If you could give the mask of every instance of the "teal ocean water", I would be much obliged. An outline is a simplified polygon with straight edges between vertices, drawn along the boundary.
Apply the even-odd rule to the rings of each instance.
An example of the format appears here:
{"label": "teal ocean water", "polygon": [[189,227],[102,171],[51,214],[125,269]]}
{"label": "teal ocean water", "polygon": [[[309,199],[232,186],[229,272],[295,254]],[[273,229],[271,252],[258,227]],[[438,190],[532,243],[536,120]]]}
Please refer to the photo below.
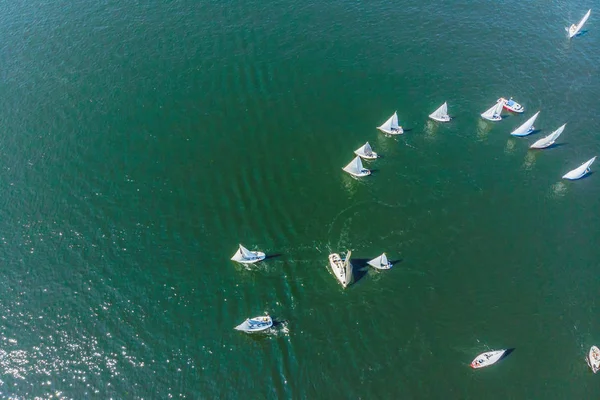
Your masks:
{"label": "teal ocean water", "polygon": [[[562,175],[600,152],[597,105],[600,28],[593,10],[584,34],[569,41],[564,30],[594,5],[590,2],[425,1],[182,1],[13,1],[0,4],[0,127],[0,186],[1,289],[0,294],[0,398],[250,399],[576,399],[600,397],[600,384],[583,360],[591,344],[600,344],[597,291],[600,175],[595,172],[578,182],[561,181]],[[384,251],[397,263],[391,271],[358,270],[356,283],[344,290],[327,269],[327,255],[352,249],[356,266]],[[366,140],[383,158],[368,164],[374,175],[357,181],[340,170]],[[491,124],[478,117],[501,96],[512,96],[526,107],[526,112]],[[269,313],[279,322],[268,335],[251,336],[232,330],[246,317]],[[474,372],[468,365],[481,351],[513,347],[515,352],[495,366]],[[250,269],[229,261],[239,243],[273,256]],[[556,147],[533,153],[527,146],[566,122],[567,126]],[[374,129],[397,110],[406,134],[389,138]],[[535,135],[514,139],[508,133],[539,109]],[[427,115],[446,100],[453,122],[442,125],[427,120]]]}

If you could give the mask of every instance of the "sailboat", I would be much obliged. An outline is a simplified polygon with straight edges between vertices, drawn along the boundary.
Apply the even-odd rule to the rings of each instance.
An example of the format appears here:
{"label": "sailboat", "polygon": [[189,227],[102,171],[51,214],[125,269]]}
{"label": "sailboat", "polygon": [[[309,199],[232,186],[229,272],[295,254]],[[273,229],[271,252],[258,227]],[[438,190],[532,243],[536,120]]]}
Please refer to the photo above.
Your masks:
{"label": "sailboat", "polygon": [[360,156],[356,156],[347,166],[343,168],[343,170],[356,177],[362,177],[367,176],[371,174],[371,171],[363,167],[362,162]]}
{"label": "sailboat", "polygon": [[447,122],[451,120],[450,116],[448,115],[447,108],[447,102],[445,102],[437,109],[431,114],[428,116],[432,119],[441,122]]}
{"label": "sailboat", "polygon": [[506,352],[506,348],[501,350],[493,351],[483,353],[477,356],[471,363],[471,367],[475,369],[486,367],[494,364],[499,361]]}
{"label": "sailboat", "polygon": [[335,253],[329,255],[329,262],[334,274],[338,280],[342,285],[345,289],[353,280],[352,266],[350,262],[351,252],[352,251],[348,251],[344,260],[342,260],[339,254]]}
{"label": "sailboat", "polygon": [[401,134],[404,132],[401,126],[398,125],[398,119],[397,112],[395,112],[389,119],[380,126],[376,128],[385,133],[394,135],[395,134]]}
{"label": "sailboat", "polygon": [[570,171],[561,178],[572,180],[576,180],[581,178],[590,172],[590,167],[593,162],[594,162],[596,157],[593,157],[593,158],[589,160],[577,168],[573,170]]}
{"label": "sailboat", "polygon": [[568,33],[569,38],[571,38],[575,36],[579,33],[581,29],[588,19],[591,13],[591,9],[588,11],[577,25],[574,24],[567,28],[565,28]]}
{"label": "sailboat", "polygon": [[561,126],[549,135],[537,141],[530,146],[531,149],[541,149],[546,148],[550,146],[555,143],[556,139],[561,135],[565,128],[566,124],[564,124]]}
{"label": "sailboat", "polygon": [[502,119],[501,114],[504,104],[503,102],[499,101],[496,104],[483,113],[482,112],[481,117],[487,120],[492,121],[499,121]]}
{"label": "sailboat", "polygon": [[240,263],[247,264],[255,263],[259,261],[264,260],[266,256],[265,253],[258,251],[251,251],[244,247],[243,245],[239,244],[239,247],[237,251],[231,259],[232,260]]}
{"label": "sailboat", "polygon": [[521,125],[512,132],[511,131],[511,135],[520,137],[529,135],[530,134],[534,131],[535,127],[534,128],[534,123],[540,112],[539,110],[537,113],[536,113]]}
{"label": "sailboat", "polygon": [[273,325],[272,317],[268,316],[260,316],[246,319],[243,323],[233,329],[249,333],[263,331],[269,328]]}
{"label": "sailboat", "polygon": [[586,360],[588,364],[592,370],[595,375],[600,368],[600,350],[597,346],[592,346],[590,349],[587,357]]}
{"label": "sailboat", "polygon": [[389,269],[392,267],[392,263],[388,261],[387,257],[385,253],[383,253],[383,254],[369,261],[368,260],[368,264],[374,267],[374,268],[383,270],[385,269]]}
{"label": "sailboat", "polygon": [[355,154],[364,159],[370,160],[373,159],[377,159],[378,156],[376,152],[373,151],[368,141],[365,144],[358,149],[354,151]]}

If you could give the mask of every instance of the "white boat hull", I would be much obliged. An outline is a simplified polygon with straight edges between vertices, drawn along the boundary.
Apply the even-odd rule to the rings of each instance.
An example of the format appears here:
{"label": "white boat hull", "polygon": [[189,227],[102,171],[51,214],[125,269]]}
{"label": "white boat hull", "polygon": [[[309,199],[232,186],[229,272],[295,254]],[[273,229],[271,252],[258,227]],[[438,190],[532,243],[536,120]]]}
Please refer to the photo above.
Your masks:
{"label": "white boat hull", "polygon": [[355,177],[362,177],[369,176],[371,173],[371,171],[367,169],[362,169],[364,170],[358,173],[352,171],[348,171],[344,169],[342,169],[346,172]]}
{"label": "white boat hull", "polygon": [[342,286],[345,288],[350,284],[352,280],[352,276],[347,276],[345,268],[345,262],[337,253],[329,254],[329,263],[332,270],[335,276]]}
{"label": "white boat hull", "polygon": [[397,135],[405,133],[401,127],[394,131],[385,129],[386,128],[377,127],[380,131],[390,135]]}
{"label": "white boat hull", "polygon": [[594,374],[598,372],[599,369],[600,371],[600,350],[597,346],[592,346],[589,351],[588,355],[586,358],[586,360],[588,364],[592,370]]}
{"label": "white boat hull", "polygon": [[443,117],[428,116],[432,119],[439,122],[448,122],[452,119],[449,116]]}
{"label": "white boat hull", "polygon": [[471,367],[475,369],[483,368],[494,364],[500,360],[506,352],[508,350],[504,349],[503,350],[493,351],[483,353],[477,356],[471,363]]}
{"label": "white boat hull", "polygon": [[575,36],[580,33],[581,29],[583,26],[587,21],[591,13],[591,8],[584,16],[580,22],[576,25],[572,25],[571,27],[566,27],[565,30],[567,31],[569,38],[573,38]]}
{"label": "white boat hull", "polygon": [[249,333],[257,332],[261,332],[266,330],[272,327],[273,323],[271,316],[260,316],[258,317],[250,318],[245,321],[233,329]]}
{"label": "white boat hull", "polygon": [[502,117],[500,116],[491,117],[487,117],[482,114],[483,115],[481,115],[483,119],[494,122],[501,121],[502,119]]}
{"label": "white boat hull", "polygon": [[376,152],[372,152],[371,155],[368,155],[360,153],[356,151],[354,153],[363,159],[368,160],[378,159],[378,156]]}
{"label": "white boat hull", "polygon": [[245,258],[242,254],[239,248],[235,255],[231,258],[231,260],[244,264],[251,264],[264,260],[266,257],[265,253],[258,251],[249,251],[256,257],[252,259]]}

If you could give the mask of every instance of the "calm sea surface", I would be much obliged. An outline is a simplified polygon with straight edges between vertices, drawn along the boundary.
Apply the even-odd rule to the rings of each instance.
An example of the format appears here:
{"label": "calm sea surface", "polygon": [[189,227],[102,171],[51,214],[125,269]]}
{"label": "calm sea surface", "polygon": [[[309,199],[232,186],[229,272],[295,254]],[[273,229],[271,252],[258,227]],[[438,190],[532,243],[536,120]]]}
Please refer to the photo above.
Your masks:
{"label": "calm sea surface", "polygon": [[[600,24],[594,10],[583,35],[569,41],[564,30],[594,5],[589,1],[328,1],[80,1],[14,0],[0,4],[0,170],[0,271],[0,398],[194,399],[599,399],[600,382],[583,361],[589,347],[600,342],[598,286],[600,173],[575,182],[561,180],[562,175],[600,152],[600,121],[598,117]],[[344,291],[327,268],[327,255],[352,249],[358,281]],[[357,181],[340,170],[366,140],[383,158],[367,164],[374,175]],[[478,117],[501,96],[512,96],[526,107],[524,115],[509,115],[497,124]],[[269,313],[279,322],[268,335],[249,336],[231,329],[246,317]],[[239,243],[274,256],[249,269],[229,261]],[[483,350],[516,348],[510,356],[491,368],[474,371],[468,365]],[[567,126],[556,147],[533,153],[528,146],[566,122]],[[397,110],[405,135],[388,138],[374,128]],[[396,264],[391,271],[380,272],[359,268],[384,250]],[[539,109],[535,135],[513,139],[508,133]],[[446,100],[454,120],[445,125],[429,122],[426,116]]]}

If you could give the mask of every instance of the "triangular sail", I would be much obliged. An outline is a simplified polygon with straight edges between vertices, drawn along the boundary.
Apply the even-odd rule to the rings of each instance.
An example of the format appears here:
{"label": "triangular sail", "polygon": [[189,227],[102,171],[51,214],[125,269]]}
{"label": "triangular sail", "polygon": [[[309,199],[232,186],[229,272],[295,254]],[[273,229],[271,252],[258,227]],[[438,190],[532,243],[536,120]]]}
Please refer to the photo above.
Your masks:
{"label": "triangular sail", "polygon": [[583,164],[579,167],[569,172],[563,176],[563,178],[570,179],[578,179],[584,176],[594,161],[595,161],[596,157],[593,157],[593,158],[589,160]]}
{"label": "triangular sail", "polygon": [[365,154],[367,156],[371,156],[373,153],[373,151],[369,143],[367,141],[366,143],[363,147],[363,154]]}
{"label": "triangular sail", "polygon": [[395,115],[396,117],[396,124],[397,122],[397,118],[396,113],[385,122],[378,128],[385,131],[391,131],[392,126],[392,122],[394,118]]}
{"label": "triangular sail", "polygon": [[537,149],[545,148],[553,144],[558,138],[561,135],[565,128],[566,124],[563,124],[562,126],[557,129],[549,135],[537,141],[529,147],[532,148],[539,148]]}
{"label": "triangular sail", "polygon": [[240,244],[239,246],[241,254],[242,254],[243,258],[247,259],[251,259],[255,258],[255,255],[246,248]]}
{"label": "triangular sail", "polygon": [[352,282],[353,276],[352,266],[350,262],[351,256],[351,252],[352,251],[348,250],[344,262],[344,271],[346,278],[346,284],[350,284]]}
{"label": "triangular sail", "polygon": [[388,261],[387,257],[385,253],[384,252],[381,256],[380,265],[383,267],[387,267],[388,265]]}
{"label": "triangular sail", "polygon": [[569,28],[569,37],[571,38],[575,36],[580,31],[583,26],[587,21],[591,13],[591,8],[584,16],[580,22],[575,26],[571,26],[571,28]]}
{"label": "triangular sail", "polygon": [[343,169],[348,172],[357,174],[361,173],[363,169],[363,165],[359,156],[357,156],[345,167]]}
{"label": "triangular sail", "polygon": [[391,129],[396,130],[399,128],[397,112],[395,112],[391,119]]}
{"label": "triangular sail", "polygon": [[441,119],[445,119],[448,117],[447,108],[447,102],[445,102],[437,109],[431,114],[430,113],[430,117],[437,120]]}
{"label": "triangular sail", "polygon": [[480,115],[484,118],[488,119],[492,119],[495,115],[500,115],[503,107],[503,103],[502,102],[498,102],[486,111]]}
{"label": "triangular sail", "polygon": [[531,133],[534,123],[540,112],[539,110],[536,114],[535,114],[524,123],[513,131],[510,135],[517,136],[525,136]]}

